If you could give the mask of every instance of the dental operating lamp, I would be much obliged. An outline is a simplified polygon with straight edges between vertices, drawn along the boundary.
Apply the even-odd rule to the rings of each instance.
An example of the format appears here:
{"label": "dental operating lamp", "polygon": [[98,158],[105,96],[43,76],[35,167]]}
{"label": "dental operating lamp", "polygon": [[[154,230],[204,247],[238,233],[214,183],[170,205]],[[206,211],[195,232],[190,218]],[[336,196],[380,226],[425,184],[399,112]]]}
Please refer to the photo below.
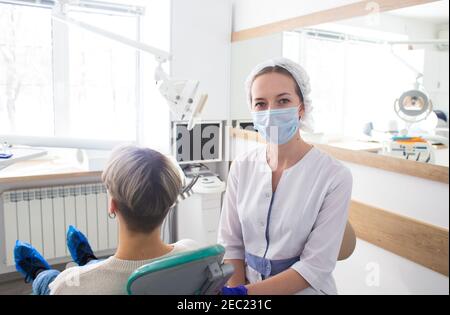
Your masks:
{"label": "dental operating lamp", "polygon": [[419,122],[427,119],[433,110],[433,106],[432,102],[426,92],[419,88],[414,89],[403,92],[399,99],[396,100],[394,107],[395,112],[401,119],[410,124]]}
{"label": "dental operating lamp", "polygon": [[75,26],[90,32],[120,43],[140,51],[154,55],[158,64],[155,70],[155,79],[159,86],[159,91],[166,100],[170,110],[177,120],[182,121],[188,121],[188,130],[192,129],[195,123],[195,119],[200,116],[208,97],[206,93],[198,95],[199,80],[176,80],[170,77],[162,68],[162,64],[172,59],[172,57],[170,53],[164,51],[137,41],[106,30],[68,17],[67,14],[68,6],[77,4],[78,0],[60,0],[56,1],[51,15],[53,19],[66,24]]}
{"label": "dental operating lamp", "polygon": [[[402,93],[399,98],[394,101],[394,110],[398,117],[405,121],[408,129],[411,125],[427,119],[433,110],[433,104],[428,94],[423,86],[419,81],[424,75],[418,70],[405,60],[394,52],[392,45],[399,44],[395,42],[391,44],[391,54],[407,68],[414,73],[416,79],[415,80],[414,87]],[[403,133],[407,133],[408,131],[404,129]]]}
{"label": "dental operating lamp", "polygon": [[[412,125],[425,120],[433,113],[433,103],[429,95],[420,81],[424,77],[423,73],[418,70],[405,60],[394,52],[392,45],[403,44],[411,44],[412,42],[404,41],[406,42],[391,42],[391,54],[410,70],[414,73],[415,77],[414,87],[402,93],[399,98],[394,101],[394,110],[398,117],[403,120],[406,124],[405,128],[399,132],[399,136],[394,137],[388,144],[387,152],[395,156],[426,163],[434,163],[435,159],[435,152],[430,141],[436,141],[448,145],[448,138],[436,135],[428,134],[424,134],[412,137],[410,134],[410,129]],[[436,44],[436,41],[431,40],[429,41],[418,41],[419,44]],[[439,41],[440,44],[446,44],[442,41]]]}

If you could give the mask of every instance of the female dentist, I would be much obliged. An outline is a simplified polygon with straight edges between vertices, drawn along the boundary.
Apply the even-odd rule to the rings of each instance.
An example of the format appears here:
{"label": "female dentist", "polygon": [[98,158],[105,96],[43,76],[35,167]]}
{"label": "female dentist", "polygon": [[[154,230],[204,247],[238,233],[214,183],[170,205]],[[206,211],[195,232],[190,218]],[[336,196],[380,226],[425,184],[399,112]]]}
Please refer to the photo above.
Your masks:
{"label": "female dentist", "polygon": [[219,243],[226,248],[225,261],[234,265],[235,273],[221,294],[273,295],[278,294],[338,294],[332,274],[337,260],[347,221],[352,188],[352,176],[349,170],[337,161],[303,140],[298,129],[311,130],[311,106],[309,78],[303,67],[287,59],[281,58],[262,63],[256,67],[247,79],[247,94],[255,128],[267,140],[267,145],[259,147],[236,159],[231,166],[219,228]]}

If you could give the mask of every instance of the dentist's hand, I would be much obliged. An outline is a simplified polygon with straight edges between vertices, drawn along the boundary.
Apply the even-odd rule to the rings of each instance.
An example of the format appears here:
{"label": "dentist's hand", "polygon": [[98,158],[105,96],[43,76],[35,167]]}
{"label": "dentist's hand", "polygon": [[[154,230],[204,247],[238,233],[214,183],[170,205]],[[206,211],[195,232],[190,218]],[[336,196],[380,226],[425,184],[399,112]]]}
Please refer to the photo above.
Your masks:
{"label": "dentist's hand", "polygon": [[241,285],[237,287],[223,287],[221,290],[221,295],[248,295],[248,291],[246,287],[243,285]]}

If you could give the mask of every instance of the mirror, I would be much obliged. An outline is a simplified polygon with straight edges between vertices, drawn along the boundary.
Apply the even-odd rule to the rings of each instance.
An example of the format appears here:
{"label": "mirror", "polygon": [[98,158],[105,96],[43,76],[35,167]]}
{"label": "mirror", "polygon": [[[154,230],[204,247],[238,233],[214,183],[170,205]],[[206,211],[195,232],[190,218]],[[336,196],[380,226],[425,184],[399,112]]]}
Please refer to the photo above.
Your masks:
{"label": "mirror", "polygon": [[310,75],[314,110],[315,134],[304,134],[305,139],[350,149],[367,151],[416,161],[448,166],[449,66],[448,36],[449,28],[448,15],[449,1],[438,1],[429,3],[357,18],[310,26],[232,44],[232,92],[231,117],[235,120],[250,119],[243,86],[246,74],[260,61],[277,56],[284,56],[301,64]]}

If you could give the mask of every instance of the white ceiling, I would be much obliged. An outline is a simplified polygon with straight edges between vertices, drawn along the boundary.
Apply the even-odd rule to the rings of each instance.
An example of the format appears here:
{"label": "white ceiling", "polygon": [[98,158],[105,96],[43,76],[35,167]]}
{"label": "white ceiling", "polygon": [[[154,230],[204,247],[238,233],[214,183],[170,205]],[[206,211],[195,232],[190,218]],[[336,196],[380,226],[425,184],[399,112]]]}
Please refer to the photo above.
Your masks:
{"label": "white ceiling", "polygon": [[410,7],[397,10],[389,11],[388,14],[399,16],[407,18],[415,18],[432,23],[438,24],[449,23],[449,0],[442,0],[438,1],[429,3]]}

